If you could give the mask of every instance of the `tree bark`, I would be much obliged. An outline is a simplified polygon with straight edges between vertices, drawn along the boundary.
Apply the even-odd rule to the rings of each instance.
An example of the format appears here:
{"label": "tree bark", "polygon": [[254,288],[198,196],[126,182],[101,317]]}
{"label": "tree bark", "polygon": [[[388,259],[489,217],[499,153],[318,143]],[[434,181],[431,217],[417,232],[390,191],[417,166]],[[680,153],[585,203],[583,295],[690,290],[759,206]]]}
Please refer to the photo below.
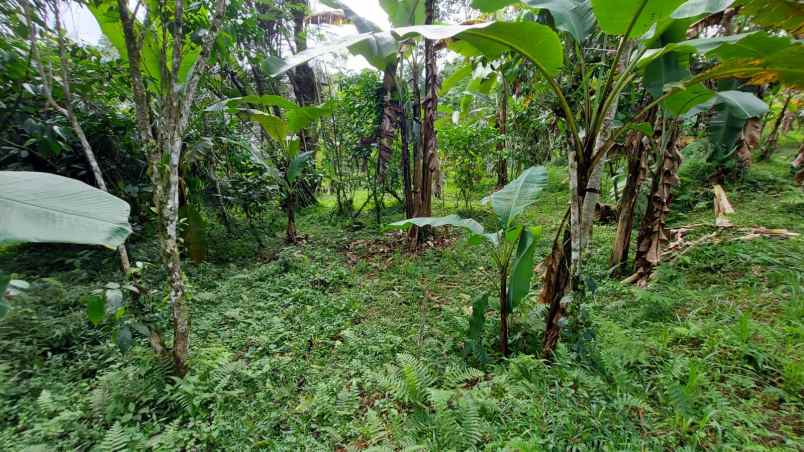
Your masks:
{"label": "tree bark", "polygon": [[[581,217],[579,230],[580,234],[579,243],[581,253],[587,253],[592,239],[594,216],[596,206],[600,198],[600,188],[604,165],[608,159],[605,154],[601,160],[592,168],[586,184],[580,213]],[[595,139],[593,154],[599,152],[609,138],[611,126],[617,111],[619,103],[619,95],[612,100],[607,112],[605,111],[600,130]],[[626,44],[625,49],[618,60],[616,68],[618,73],[624,72],[629,55],[630,45]]]}
{"label": "tree bark", "polygon": [[397,63],[393,62],[386,67],[383,73],[383,115],[381,125],[381,134],[379,144],[377,184],[385,185],[385,175],[388,162],[391,160],[393,152],[393,144],[395,133],[395,125],[397,121],[397,116],[398,106],[394,95],[397,88],[396,77]]}
{"label": "tree bark", "polygon": [[[426,39],[424,44],[425,50],[425,88],[426,92],[424,102],[424,121],[422,126],[421,173],[419,197],[415,217],[426,217],[432,215],[433,174],[438,169],[435,123],[438,99],[437,88],[436,42]],[[426,227],[420,228],[414,225],[410,230],[411,247],[417,247],[429,232]],[[427,0],[425,24],[430,25],[434,23],[435,14],[434,7],[434,0]]]}
{"label": "tree bark", "polygon": [[776,149],[777,148],[780,128],[793,95],[791,91],[786,98],[785,102],[775,122],[772,130],[765,145],[760,158],[763,160],[769,160]]}
{"label": "tree bark", "polygon": [[173,20],[162,25],[172,33],[172,62],[168,61],[168,42],[163,43],[160,58],[160,70],[162,74],[162,83],[158,91],[160,128],[155,131],[151,126],[151,118],[158,115],[152,112],[142,74],[141,61],[142,37],[135,27],[135,20],[126,0],[118,0],[118,8],[124,35],[135,103],[135,115],[139,139],[148,156],[150,177],[153,185],[153,197],[158,219],[162,261],[168,274],[168,292],[174,336],[172,352],[175,371],[182,377],[188,372],[190,321],[189,309],[186,304],[184,283],[177,237],[179,177],[179,166],[183,144],[183,136],[189,121],[191,107],[201,76],[206,70],[209,57],[223,19],[226,4],[226,0],[216,0],[213,17],[207,34],[201,46],[200,54],[183,81],[179,79],[184,40],[183,17],[183,0],[176,0]]}
{"label": "tree bark", "polygon": [[613,274],[622,274],[622,268],[628,260],[629,250],[633,227],[636,203],[639,196],[639,191],[646,174],[646,163],[644,146],[641,139],[641,135],[635,133],[627,140],[628,152],[628,172],[626,182],[618,208],[618,220],[615,239],[609,261],[609,267]]}
{"label": "tree bark", "polygon": [[669,127],[662,131],[669,136],[663,147],[663,151],[654,174],[646,212],[642,220],[637,239],[637,245],[635,261],[635,274],[628,278],[640,284],[644,284],[661,260],[662,249],[667,240],[665,233],[665,225],[672,200],[672,188],[679,183],[678,171],[682,161],[682,157],[678,150],[677,141],[680,126],[675,120]]}
{"label": "tree bark", "polygon": [[500,270],[500,293],[499,297],[500,307],[500,350],[503,356],[509,356],[508,339],[508,302],[507,279],[507,270]]}
{"label": "tree bark", "polygon": [[496,145],[498,156],[497,155],[496,169],[497,177],[496,188],[500,189],[508,184],[508,169],[507,160],[505,156],[506,147],[505,136],[507,132],[508,108],[508,95],[507,84],[504,79],[504,75],[501,71],[500,76],[502,80],[502,85],[496,118],[496,128],[501,137]]}

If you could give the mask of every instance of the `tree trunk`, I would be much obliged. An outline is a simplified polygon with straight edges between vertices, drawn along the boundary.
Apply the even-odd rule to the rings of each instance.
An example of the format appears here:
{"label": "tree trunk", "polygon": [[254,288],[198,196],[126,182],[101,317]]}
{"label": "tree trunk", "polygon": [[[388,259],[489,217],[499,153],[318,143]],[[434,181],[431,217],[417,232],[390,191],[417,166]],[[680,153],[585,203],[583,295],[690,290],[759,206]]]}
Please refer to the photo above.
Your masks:
{"label": "tree trunk", "polygon": [[786,98],[785,102],[782,109],[775,122],[772,130],[765,145],[760,158],[763,160],[769,160],[776,149],[777,148],[780,128],[789,105],[793,95],[791,91]]}
{"label": "tree trunk", "polygon": [[545,318],[546,325],[543,340],[543,355],[549,359],[553,355],[560,336],[560,332],[563,325],[562,319],[566,317],[566,308],[567,304],[563,302],[570,278],[571,262],[571,245],[570,230],[560,227],[550,255],[545,259],[546,269],[543,280],[543,288],[540,294],[540,302],[549,306],[548,312]]}
{"label": "tree trunk", "polygon": [[502,85],[496,118],[496,128],[501,137],[497,144],[497,155],[496,169],[497,177],[496,188],[500,189],[508,184],[508,169],[507,160],[505,156],[506,148],[506,143],[504,138],[507,132],[507,122],[508,98],[507,85],[502,74],[500,75],[503,80]]}
{"label": "tree trunk", "polygon": [[612,274],[621,274],[624,266],[627,261],[633,227],[636,203],[639,195],[639,191],[646,174],[646,166],[645,151],[640,134],[635,133],[627,140],[628,152],[628,175],[618,209],[618,221],[614,244],[609,260],[609,268],[612,269]]}
{"label": "tree trunk", "polygon": [[[581,207],[580,231],[579,244],[581,253],[587,253],[591,244],[595,209],[600,198],[600,188],[603,171],[608,156],[604,155],[591,171],[585,185]],[[619,102],[619,95],[612,100],[607,111],[603,112],[603,117],[600,130],[595,139],[593,154],[598,153],[607,141],[610,135],[611,126],[617,111]],[[630,53],[629,51],[630,45],[626,45],[617,63],[617,72],[623,72]]]}
{"label": "tree trunk", "polygon": [[[117,4],[125,41],[133,92],[138,136],[148,158],[150,175],[153,186],[154,202],[158,218],[162,260],[168,275],[168,291],[172,322],[174,331],[173,358],[175,369],[179,376],[184,376],[188,369],[190,322],[189,310],[186,305],[183,277],[177,237],[178,210],[179,168],[184,133],[188,124],[192,105],[201,76],[206,70],[208,60],[225,12],[226,0],[216,0],[212,19],[207,33],[203,39],[200,54],[183,81],[179,79],[185,37],[183,28],[184,4],[181,0],[176,0],[173,21],[162,26],[170,27],[173,35],[172,45],[167,42],[163,43],[160,56],[160,67],[162,74],[162,84],[157,89],[158,103],[162,109],[158,115],[152,112],[141,67],[141,51],[143,44],[141,32],[135,27],[136,20],[130,10],[126,0],[118,0]],[[155,131],[150,120],[155,116],[159,117],[159,129]]]}
{"label": "tree trunk", "polygon": [[500,293],[499,297],[500,307],[500,350],[503,356],[509,356],[508,341],[508,302],[507,279],[507,270],[500,270]]}
{"label": "tree trunk", "polygon": [[401,152],[401,162],[403,182],[404,201],[406,218],[412,218],[414,205],[412,187],[410,163],[410,149],[407,112],[405,106],[400,106],[400,130]]}
{"label": "tree trunk", "polygon": [[663,133],[668,134],[668,138],[663,147],[663,151],[654,174],[646,212],[642,220],[637,239],[637,245],[635,261],[635,274],[627,279],[643,284],[661,260],[662,249],[667,240],[665,233],[665,224],[672,200],[671,190],[679,182],[678,171],[682,161],[682,157],[678,150],[677,141],[680,124],[674,121],[669,127],[664,129]]}
{"label": "tree trunk", "polygon": [[[438,169],[435,123],[438,99],[437,88],[436,42],[431,40],[425,40],[425,87],[426,93],[424,101],[424,121],[422,127],[423,142],[421,156],[421,181],[417,209],[415,213],[415,217],[426,217],[432,215],[433,174]],[[410,231],[411,246],[415,247],[424,240],[430,230],[413,226]],[[425,24],[430,25],[434,23],[435,14],[434,7],[434,0],[426,0],[426,17]]]}
{"label": "tree trunk", "polygon": [[794,180],[797,185],[801,185],[804,184],[804,143],[800,147],[799,152],[796,158],[791,164],[792,167],[795,172],[794,176]]}
{"label": "tree trunk", "polygon": [[286,234],[286,239],[288,243],[293,244],[297,243],[297,233],[296,228],[295,221],[294,202],[292,194],[287,197],[286,203],[287,225]]}
{"label": "tree trunk", "polygon": [[378,168],[377,171],[377,184],[381,185],[385,185],[385,175],[388,162],[392,159],[394,138],[395,134],[394,127],[397,121],[398,106],[395,97],[395,93],[397,89],[396,77],[397,63],[393,62],[386,67],[383,74],[383,115],[381,125],[381,134],[379,142]]}

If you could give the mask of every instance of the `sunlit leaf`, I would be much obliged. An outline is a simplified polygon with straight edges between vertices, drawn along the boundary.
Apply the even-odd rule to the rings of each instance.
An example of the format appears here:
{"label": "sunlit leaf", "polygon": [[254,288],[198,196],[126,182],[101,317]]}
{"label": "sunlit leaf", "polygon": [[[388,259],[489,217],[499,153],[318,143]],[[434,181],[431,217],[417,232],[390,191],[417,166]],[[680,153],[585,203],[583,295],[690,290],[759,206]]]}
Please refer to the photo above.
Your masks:
{"label": "sunlit leaf", "polygon": [[539,194],[547,182],[547,172],[543,166],[527,168],[521,175],[500,190],[483,199],[484,204],[491,203],[501,225],[505,228],[510,227],[511,222],[529,206],[535,202]]}
{"label": "sunlit leaf", "polygon": [[131,227],[128,222],[130,207],[126,202],[108,193],[90,186],[80,181],[52,174],[34,172],[0,171],[0,242],[7,241],[50,243],[71,243],[104,245],[113,248],[123,243],[131,232]]}

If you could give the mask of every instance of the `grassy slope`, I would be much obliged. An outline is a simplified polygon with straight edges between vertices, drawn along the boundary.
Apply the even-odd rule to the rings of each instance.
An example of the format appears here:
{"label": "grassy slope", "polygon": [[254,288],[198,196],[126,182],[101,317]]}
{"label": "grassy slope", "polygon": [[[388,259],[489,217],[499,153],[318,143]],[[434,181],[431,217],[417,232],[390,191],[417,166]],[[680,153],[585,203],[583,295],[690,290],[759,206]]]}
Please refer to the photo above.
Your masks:
{"label": "grassy slope", "polygon": [[[84,256],[72,249],[55,254],[39,247],[0,250],[0,266],[36,283],[30,293],[17,300],[15,313],[0,326],[0,450],[17,450],[42,443],[68,450],[105,446],[169,450],[194,445],[202,449],[337,450],[382,446],[398,449],[421,444],[427,450],[455,449],[578,450],[753,449],[798,450],[804,434],[802,416],[804,313],[804,239],[740,241],[738,230],[724,232],[720,243],[699,246],[662,268],[648,289],[636,289],[605,278],[605,264],[613,226],[597,226],[591,277],[598,287],[563,343],[556,363],[548,367],[536,357],[544,308],[531,299],[517,310],[512,328],[514,357],[505,361],[495,354],[495,322],[488,323],[485,344],[492,361],[481,371],[466,370],[462,349],[470,300],[484,290],[494,290],[491,262],[454,233],[415,257],[399,251],[400,237],[389,234],[381,237],[370,227],[351,232],[322,206],[302,214],[299,229],[310,237],[303,246],[283,248],[278,238],[256,257],[249,239],[216,234],[209,264],[187,266],[193,301],[193,373],[183,381],[170,381],[142,343],[123,358],[109,341],[110,331],[88,325],[79,298],[112,278],[113,258],[100,265],[94,252]],[[726,188],[737,211],[732,220],[738,226],[784,227],[803,233],[804,195],[790,184],[786,165],[791,149],[772,162],[755,165],[747,182]],[[545,255],[565,204],[564,169],[551,168],[551,185],[526,220],[544,227],[538,255]],[[710,194],[688,182],[678,203],[689,210],[671,218],[672,226],[712,221]],[[136,259],[154,260],[154,243],[134,247]],[[713,230],[702,226],[692,231],[692,239]],[[476,214],[487,223],[489,216],[478,208]]]}

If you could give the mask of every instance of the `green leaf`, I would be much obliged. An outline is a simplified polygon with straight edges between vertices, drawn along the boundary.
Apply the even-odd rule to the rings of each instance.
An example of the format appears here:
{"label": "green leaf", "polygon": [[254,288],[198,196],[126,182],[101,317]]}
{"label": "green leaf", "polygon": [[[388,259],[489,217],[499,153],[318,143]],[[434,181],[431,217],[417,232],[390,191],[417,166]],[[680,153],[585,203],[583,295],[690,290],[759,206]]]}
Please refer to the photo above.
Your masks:
{"label": "green leaf", "polygon": [[287,121],[289,133],[295,133],[307,128],[313,123],[323,116],[330,114],[332,110],[330,104],[324,104],[320,106],[314,106],[298,107],[287,111]]}
{"label": "green leaf", "polygon": [[123,354],[126,354],[130,349],[133,343],[133,337],[132,333],[130,329],[127,325],[122,325],[117,331],[115,335],[115,342],[118,347]]}
{"label": "green leaf", "polygon": [[524,3],[531,7],[548,10],[553,17],[557,29],[568,32],[576,41],[581,42],[594,31],[595,22],[595,17],[592,13],[592,7],[588,0],[581,1],[571,0],[524,0]]}
{"label": "green leaf", "polygon": [[388,227],[399,227],[406,228],[412,225],[420,226],[433,226],[431,227],[452,226],[461,227],[467,229],[473,233],[481,235],[484,234],[484,228],[476,221],[472,219],[464,219],[457,215],[453,214],[452,215],[441,217],[422,217],[407,219],[389,224]]}
{"label": "green leaf", "polygon": [[556,75],[563,65],[563,47],[557,34],[547,26],[532,22],[492,22],[492,23],[469,25],[431,25],[400,28],[392,31],[401,40],[413,38],[420,36],[433,40],[440,40],[454,37],[463,40],[489,58],[496,58],[506,51],[513,50],[518,52],[540,67],[550,76]]}
{"label": "green leaf", "polygon": [[738,3],[738,14],[752,17],[752,22],[762,26],[784,30],[795,36],[800,36],[804,31],[804,5],[802,2],[793,0],[740,0]]}
{"label": "green leaf", "polygon": [[310,150],[299,154],[292,159],[288,167],[287,174],[288,183],[293,184],[298,177],[301,173],[303,169],[306,162],[309,161],[313,154]]}
{"label": "green leaf", "polygon": [[83,296],[82,301],[87,306],[87,318],[97,327],[103,320],[105,316],[105,299],[101,296],[97,294]]}
{"label": "green leaf", "polygon": [[715,96],[715,92],[707,88],[702,84],[699,83],[676,92],[669,96],[662,102],[662,106],[672,115],[676,117],[686,113],[697,106],[705,103]]}
{"label": "green leaf", "polygon": [[536,238],[532,231],[528,229],[524,229],[520,235],[516,253],[509,278],[508,296],[509,310],[515,308],[524,297],[529,293],[531,280],[533,273],[533,258],[536,245]]}
{"label": "green leaf", "polygon": [[8,274],[4,272],[0,271],[0,298],[2,298],[5,293],[6,289],[10,283],[11,279],[11,275]]}
{"label": "green leaf", "polygon": [[712,148],[710,159],[714,161],[721,161],[730,155],[734,148],[741,134],[747,120],[740,114],[738,109],[726,104],[720,104],[715,107],[715,114],[709,122],[709,142]]}
{"label": "green leaf", "polygon": [[249,109],[243,109],[245,110],[240,110],[248,119],[258,123],[270,137],[284,146],[286,138],[288,134],[288,125],[286,121],[279,117],[262,111]]}
{"label": "green leaf", "polygon": [[390,22],[394,27],[398,27],[423,24],[425,20],[425,0],[380,0],[380,5],[387,14]]}
{"label": "green leaf", "polygon": [[482,203],[486,204],[490,202],[497,216],[502,227],[506,229],[510,226],[514,218],[524,211],[524,209],[534,203],[542,189],[547,184],[547,172],[543,166],[527,168],[521,175],[500,190],[483,199]]}
{"label": "green leaf", "polygon": [[122,244],[132,231],[128,221],[130,207],[126,202],[108,193],[73,179],[46,173],[15,171],[0,171],[0,241],[20,241],[24,242],[96,244],[114,248]]}
{"label": "green leaf", "polygon": [[696,17],[702,15],[708,15],[720,12],[726,9],[733,4],[735,0],[690,0],[680,6],[672,13],[671,17],[675,19],[679,19],[692,17]]}
{"label": "green leaf", "polygon": [[516,3],[519,3],[519,0],[471,0],[471,6],[474,8],[486,13],[494,12],[498,10]]}
{"label": "green leaf", "polygon": [[453,73],[442,82],[438,92],[439,96],[443,96],[447,93],[458,83],[469,77],[473,72],[472,63],[467,61],[456,69]]}
{"label": "green leaf", "polygon": [[804,59],[804,45],[797,41],[779,51],[754,57],[748,57],[726,61],[705,72],[705,76],[711,79],[725,79],[736,78],[749,79],[748,83],[757,85],[770,84],[777,82],[798,89],[804,89],[804,67],[801,63]]}
{"label": "green leaf", "polygon": [[204,110],[208,112],[226,111],[236,106],[247,104],[265,106],[276,106],[287,110],[299,108],[297,104],[278,95],[249,95],[249,96],[230,98],[212,105]]}
{"label": "green leaf", "polygon": [[638,38],[650,30],[652,26],[665,19],[669,19],[672,14],[685,0],[592,0],[592,8],[601,28],[605,33],[613,35],[624,35],[628,28],[629,24],[637,13],[643,1],[647,2],[639,15],[628,37],[633,38]]}

